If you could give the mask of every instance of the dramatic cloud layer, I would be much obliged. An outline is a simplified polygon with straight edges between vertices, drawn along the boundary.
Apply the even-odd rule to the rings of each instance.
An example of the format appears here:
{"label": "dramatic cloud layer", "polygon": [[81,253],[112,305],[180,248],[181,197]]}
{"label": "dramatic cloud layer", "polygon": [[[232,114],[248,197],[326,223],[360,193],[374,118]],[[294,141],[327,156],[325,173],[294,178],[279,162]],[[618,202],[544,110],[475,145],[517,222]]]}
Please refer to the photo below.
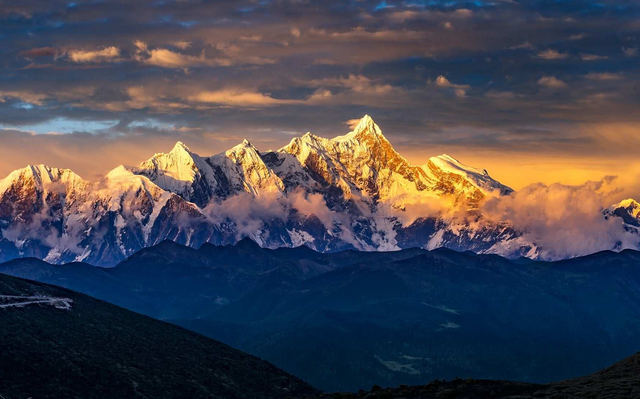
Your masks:
{"label": "dramatic cloud layer", "polygon": [[[204,155],[224,150],[246,137],[263,149],[276,148],[308,130],[325,137],[342,134],[348,121],[368,113],[374,117],[400,152],[417,164],[443,151],[491,171],[492,175],[516,188],[541,180],[549,184],[559,180],[570,184],[603,178],[605,174],[632,175],[638,174],[636,145],[640,120],[640,55],[640,3],[625,0],[535,1],[297,1],[107,0],[48,1],[8,0],[0,8],[0,175],[31,162],[75,167],[79,173],[90,178],[122,163],[136,163],[154,151],[168,150],[179,138]],[[116,148],[118,154],[108,157],[99,151]]]}
{"label": "dramatic cloud layer", "polygon": [[535,242],[540,249],[543,259],[557,259],[569,256],[580,256],[617,247],[621,249],[631,248],[636,249],[639,243],[638,236],[626,230],[618,218],[604,218],[602,212],[620,199],[621,189],[617,186],[615,177],[607,177],[600,181],[590,181],[580,186],[571,186],[556,183],[548,186],[540,183],[528,186],[507,197],[494,198],[486,202],[483,208],[483,215],[494,222],[507,221],[517,230],[525,232],[523,238],[530,242]]}

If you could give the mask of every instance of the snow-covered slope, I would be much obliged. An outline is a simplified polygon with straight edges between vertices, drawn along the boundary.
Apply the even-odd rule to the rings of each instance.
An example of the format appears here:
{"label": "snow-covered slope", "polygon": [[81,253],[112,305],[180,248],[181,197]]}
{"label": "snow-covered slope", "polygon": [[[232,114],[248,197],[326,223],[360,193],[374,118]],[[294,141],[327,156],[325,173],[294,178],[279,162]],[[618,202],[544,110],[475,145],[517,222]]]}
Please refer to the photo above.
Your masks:
{"label": "snow-covered slope", "polygon": [[512,192],[513,190],[490,177],[487,170],[474,168],[463,164],[456,159],[446,154],[443,154],[436,157],[432,157],[427,164],[422,167],[426,171],[432,171],[435,169],[442,173],[460,176],[462,181],[470,183],[479,189],[484,193],[493,193],[497,192],[501,195],[506,195]]}
{"label": "snow-covered slope", "polygon": [[[486,198],[509,195],[513,190],[490,177],[486,170],[470,167],[447,155],[432,157],[424,166],[412,165],[396,151],[373,120],[365,115],[351,133],[331,139],[321,138],[308,132],[277,151],[261,153],[246,140],[227,151],[208,157],[197,155],[179,141],[169,153],[159,153],[135,167],[119,166],[99,182],[89,183],[69,170],[38,165],[16,170],[0,182],[0,261],[20,256],[32,256],[58,263],[80,260],[99,265],[112,265],[140,249],[167,239],[196,247],[205,242],[220,244],[234,243],[245,236],[266,247],[306,245],[320,251],[333,251],[352,248],[362,250],[391,250],[410,247],[436,248],[444,246],[458,250],[497,253],[508,256],[538,256],[539,250],[534,242],[529,242],[507,222],[496,224],[485,220],[479,211]],[[619,217],[631,228],[640,227],[640,204],[628,199],[606,211],[606,217]]]}
{"label": "snow-covered slope", "polygon": [[248,141],[245,140],[243,142],[224,153],[210,157],[207,161],[216,169],[218,176],[221,176],[221,181],[225,181],[225,190],[221,190],[218,194],[219,197],[227,198],[239,193],[246,193],[256,196],[267,193],[281,192],[284,188],[282,182],[274,172],[266,166],[258,150]]}
{"label": "snow-covered slope", "polygon": [[[289,144],[278,151],[283,158],[294,157],[302,168],[308,171],[315,184],[332,186],[342,190],[345,199],[356,198],[367,203],[373,211],[378,203],[393,202],[398,196],[418,194],[433,186],[432,181],[420,167],[410,165],[403,157],[398,154],[370,117],[366,114],[353,131],[345,135],[330,139],[324,139],[308,133],[302,137],[293,139]],[[291,179],[285,175],[283,180]]]}
{"label": "snow-covered slope", "polygon": [[634,231],[640,231],[640,203],[630,198],[613,205],[604,211],[605,217],[619,217],[622,221],[627,229]]}
{"label": "snow-covered slope", "polygon": [[196,204],[203,205],[210,201],[218,185],[213,168],[204,159],[190,151],[184,143],[178,142],[170,152],[156,154],[148,160],[135,167],[130,169],[133,173],[146,176],[162,189],[172,192]]}

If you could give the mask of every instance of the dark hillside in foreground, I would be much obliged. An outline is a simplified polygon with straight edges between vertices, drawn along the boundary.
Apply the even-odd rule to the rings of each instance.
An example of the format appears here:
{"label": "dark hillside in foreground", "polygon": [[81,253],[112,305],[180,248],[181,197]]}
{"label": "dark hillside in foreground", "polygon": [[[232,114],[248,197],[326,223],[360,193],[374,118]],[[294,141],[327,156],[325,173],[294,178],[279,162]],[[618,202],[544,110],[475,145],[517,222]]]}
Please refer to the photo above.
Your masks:
{"label": "dark hillside in foreground", "polygon": [[40,283],[28,281],[0,274],[0,394],[4,399],[121,398],[281,398],[315,392],[309,385],[266,362],[210,339],[176,326],[149,318],[72,291]]}

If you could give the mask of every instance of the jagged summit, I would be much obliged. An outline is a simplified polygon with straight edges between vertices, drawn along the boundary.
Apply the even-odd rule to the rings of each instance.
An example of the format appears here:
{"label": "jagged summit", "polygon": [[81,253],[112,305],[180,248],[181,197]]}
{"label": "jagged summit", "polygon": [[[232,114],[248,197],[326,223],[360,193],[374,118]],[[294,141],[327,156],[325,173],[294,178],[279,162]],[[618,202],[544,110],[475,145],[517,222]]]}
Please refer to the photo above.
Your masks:
{"label": "jagged summit", "polygon": [[249,140],[245,139],[243,139],[243,141],[225,152],[226,156],[233,156],[231,155],[236,154],[239,152],[249,150],[253,152],[259,153],[259,152],[255,146],[253,146]]}
{"label": "jagged summit", "polygon": [[[492,178],[485,169],[471,167],[446,154],[433,157],[424,165],[412,165],[396,151],[370,116],[365,115],[349,134],[330,139],[307,133],[278,150],[262,153],[246,139],[226,152],[203,158],[179,140],[168,153],[158,153],[134,167],[119,166],[97,183],[86,182],[69,170],[33,165],[13,172],[0,182],[0,260],[21,256],[34,256],[58,263],[81,261],[101,265],[112,265],[133,252],[168,239],[195,248],[205,243],[232,244],[240,237],[249,237],[263,248],[306,246],[320,252],[346,249],[371,250],[394,250],[411,247],[436,248],[441,247],[510,256],[540,256],[540,248],[507,223],[499,225],[482,219],[482,205],[487,198],[511,194],[513,190]],[[640,204],[630,199],[604,211],[603,217],[619,217],[630,231],[640,231]],[[470,215],[476,222],[463,219],[451,219],[451,215]]]}
{"label": "jagged summit", "polygon": [[223,153],[215,155],[206,160],[215,170],[216,176],[224,176],[223,181],[226,190],[222,193],[223,199],[241,193],[247,193],[253,196],[257,196],[265,193],[278,192],[283,191],[284,187],[280,180],[273,171],[265,163],[259,151],[246,138],[243,142],[237,145]]}
{"label": "jagged summit", "polygon": [[146,175],[149,177],[157,176],[178,181],[193,182],[194,179],[198,172],[198,166],[203,166],[203,162],[198,162],[200,157],[190,151],[188,147],[182,142],[177,142],[171,151],[167,153],[158,153],[136,167],[132,169],[133,173]]}
{"label": "jagged summit", "polygon": [[107,173],[106,178],[108,180],[118,179],[123,177],[124,175],[126,179],[127,178],[134,174],[127,167],[123,165],[118,166]]}
{"label": "jagged summit", "polygon": [[622,200],[618,203],[611,206],[611,209],[615,209],[622,208],[626,209],[632,216],[637,218],[640,214],[640,203],[639,203],[635,200],[631,198],[630,198]]}
{"label": "jagged summit", "polygon": [[621,218],[624,224],[628,227],[632,227],[640,229],[640,204],[635,199],[629,198],[621,201],[611,206],[603,211],[604,216],[616,216]]}
{"label": "jagged summit", "polygon": [[133,174],[145,176],[162,189],[179,195],[188,200],[202,205],[208,202],[218,184],[213,170],[206,160],[190,150],[188,146],[179,140],[169,153],[158,153],[136,167],[128,168]]}
{"label": "jagged summit", "polygon": [[358,124],[354,129],[354,133],[359,134],[369,134],[377,136],[383,136],[382,131],[379,127],[369,115],[364,115]]}
{"label": "jagged summit", "polygon": [[[181,141],[177,141],[170,153],[176,153],[184,151],[188,153],[191,153],[191,151],[187,145]],[[164,155],[162,154],[155,154],[158,155]]]}
{"label": "jagged summit", "polygon": [[54,184],[60,183],[70,189],[79,188],[86,185],[86,181],[69,169],[60,169],[51,167],[43,164],[37,165],[29,165],[21,169],[16,170],[0,181],[0,195],[11,187],[17,185],[23,185],[28,182],[32,183],[33,187],[42,190]]}
{"label": "jagged summit", "polygon": [[380,128],[369,115],[365,115],[359,122],[356,126],[353,131],[345,135],[339,136],[332,139],[332,141],[338,142],[342,142],[356,139],[357,140],[374,140],[379,142],[383,140],[387,141],[382,132]]}

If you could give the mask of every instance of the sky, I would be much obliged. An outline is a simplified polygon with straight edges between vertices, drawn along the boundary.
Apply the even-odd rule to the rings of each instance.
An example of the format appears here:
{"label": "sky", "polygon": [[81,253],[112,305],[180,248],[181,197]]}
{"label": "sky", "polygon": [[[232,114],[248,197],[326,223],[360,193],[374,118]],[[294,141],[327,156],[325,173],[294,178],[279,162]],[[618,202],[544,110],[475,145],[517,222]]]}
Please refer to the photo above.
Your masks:
{"label": "sky", "polygon": [[119,0],[77,1],[0,0],[0,177],[29,163],[71,168],[88,180],[96,179],[120,164],[135,165],[157,152],[168,152],[179,139],[200,155],[213,155],[248,139],[260,150],[276,149],[308,131],[326,138],[345,134],[354,119],[370,114],[397,150],[415,165],[425,163],[429,157],[446,153],[469,165],[487,169],[493,177],[518,190],[535,182],[576,184],[614,174],[622,185],[637,187],[640,165],[640,2],[628,0],[540,1],[511,0],[475,1],[333,1]]}

